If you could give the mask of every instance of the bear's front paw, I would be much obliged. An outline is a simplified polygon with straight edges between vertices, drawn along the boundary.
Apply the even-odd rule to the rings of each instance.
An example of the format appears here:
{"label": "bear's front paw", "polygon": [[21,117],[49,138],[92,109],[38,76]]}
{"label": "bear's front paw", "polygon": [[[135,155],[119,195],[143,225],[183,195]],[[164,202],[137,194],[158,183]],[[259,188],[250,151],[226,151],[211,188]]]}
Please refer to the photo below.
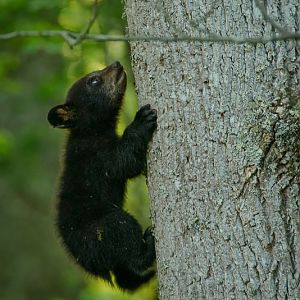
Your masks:
{"label": "bear's front paw", "polygon": [[146,105],[142,106],[137,113],[135,118],[134,123],[140,128],[143,130],[150,131],[152,134],[155,129],[156,129],[157,125],[157,112],[156,110],[151,108],[149,103]]}

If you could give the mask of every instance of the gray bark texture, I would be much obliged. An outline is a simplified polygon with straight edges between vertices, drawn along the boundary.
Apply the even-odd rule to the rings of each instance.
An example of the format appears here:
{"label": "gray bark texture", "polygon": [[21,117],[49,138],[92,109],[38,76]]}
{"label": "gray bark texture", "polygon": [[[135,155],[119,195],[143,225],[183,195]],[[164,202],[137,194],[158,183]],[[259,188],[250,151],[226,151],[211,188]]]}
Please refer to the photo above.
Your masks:
{"label": "gray bark texture", "polygon": [[[167,43],[157,42],[131,42],[132,61],[140,105],[149,103],[158,110],[158,130],[154,137],[148,161],[148,180],[150,193],[152,221],[155,227],[159,289],[159,299],[299,299],[300,251],[300,210],[299,205],[300,143],[299,44],[294,41],[271,42],[266,44],[243,44],[187,42]],[[300,15],[299,0],[276,0],[264,1],[268,15],[272,18],[273,26],[252,1],[240,0],[155,0],[151,1],[125,0],[129,35],[169,37],[173,36],[210,34],[251,37],[271,36],[277,32],[274,28],[277,24],[291,32],[299,31]]]}

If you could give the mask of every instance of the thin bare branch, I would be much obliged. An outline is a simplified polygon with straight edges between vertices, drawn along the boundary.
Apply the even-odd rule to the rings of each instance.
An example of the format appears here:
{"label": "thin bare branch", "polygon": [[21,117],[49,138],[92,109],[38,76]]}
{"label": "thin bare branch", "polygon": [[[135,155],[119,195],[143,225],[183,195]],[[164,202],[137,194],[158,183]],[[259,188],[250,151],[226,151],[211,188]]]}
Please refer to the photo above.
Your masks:
{"label": "thin bare branch", "polygon": [[98,7],[98,0],[95,0],[94,3],[92,13],[92,15],[86,27],[78,36],[75,41],[71,44],[69,44],[71,48],[72,47],[73,47],[81,42],[84,38],[89,32],[92,26],[96,20],[97,19]]}
{"label": "thin bare branch", "polygon": [[[267,37],[247,37],[225,36],[205,35],[207,36],[180,36],[176,37],[146,36],[138,36],[116,35],[87,34],[82,37],[81,41],[85,40],[89,40],[101,42],[112,41],[122,41],[151,42],[155,41],[160,42],[205,42],[222,43],[245,44],[265,44],[269,42],[291,40],[300,41],[300,33],[284,33],[279,35]],[[76,33],[69,31],[18,31],[2,34],[0,34],[0,40],[7,40],[20,37],[53,37],[57,36],[62,38],[70,45],[74,44],[80,33]]]}
{"label": "thin bare branch", "polygon": [[256,6],[259,10],[262,15],[264,20],[269,23],[270,23],[272,27],[282,34],[287,34],[289,31],[282,27],[278,24],[268,15],[265,5],[259,0],[254,0],[254,2]]}
{"label": "thin bare branch", "polygon": [[59,37],[63,38],[69,45],[73,45],[77,38],[78,33],[73,33],[69,31],[61,30],[63,31],[57,31],[53,30],[49,31],[45,30],[47,31],[18,31],[1,34],[0,35],[0,40],[7,40],[16,38],[21,37]]}

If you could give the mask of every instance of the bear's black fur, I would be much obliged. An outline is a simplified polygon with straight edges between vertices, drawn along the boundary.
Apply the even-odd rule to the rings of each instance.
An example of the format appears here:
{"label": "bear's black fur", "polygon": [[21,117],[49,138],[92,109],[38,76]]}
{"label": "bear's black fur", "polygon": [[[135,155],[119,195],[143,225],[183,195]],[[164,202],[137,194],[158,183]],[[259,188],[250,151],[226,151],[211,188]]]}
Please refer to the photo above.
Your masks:
{"label": "bear's black fur", "polygon": [[133,290],[154,276],[154,271],[149,270],[155,259],[154,238],[150,229],[143,234],[140,226],[134,218],[122,209],[127,179],[132,178],[142,173],[145,169],[147,145],[151,139],[156,126],[157,116],[156,111],[148,105],[143,106],[137,113],[134,120],[126,129],[122,137],[118,137],[115,132],[117,119],[126,87],[126,74],[118,61],[103,70],[93,72],[78,80],[69,90],[65,104],[56,106],[49,111],[48,120],[54,127],[70,129],[64,156],[64,167],[60,183],[57,223],[58,230],[67,249],[79,264],[88,272],[111,282],[110,272],[114,273],[116,282],[121,289]]}

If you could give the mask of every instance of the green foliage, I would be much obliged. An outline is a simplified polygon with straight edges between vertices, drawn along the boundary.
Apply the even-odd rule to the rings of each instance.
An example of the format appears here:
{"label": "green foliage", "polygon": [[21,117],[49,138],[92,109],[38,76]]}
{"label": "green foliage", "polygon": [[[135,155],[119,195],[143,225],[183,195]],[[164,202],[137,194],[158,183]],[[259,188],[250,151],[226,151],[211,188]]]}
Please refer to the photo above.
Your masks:
{"label": "green foliage", "polygon": [[[83,42],[71,50],[65,42],[58,38],[19,38],[1,43],[0,82],[0,173],[1,177],[0,186],[1,195],[0,208],[0,261],[1,265],[0,280],[0,300],[67,299],[90,300],[99,299],[154,299],[155,281],[130,295],[112,289],[103,282],[88,277],[69,259],[57,238],[54,228],[55,192],[59,167],[59,150],[63,145],[63,136],[62,131],[51,129],[46,120],[48,110],[53,106],[63,102],[67,90],[72,82],[88,72],[101,68],[115,60],[119,60],[128,71],[129,82],[118,130],[120,134],[131,120],[137,108],[136,97],[133,86],[133,78],[130,68],[128,45],[124,42],[112,43]],[[72,1],[53,0],[49,1],[35,0],[0,0],[0,32],[20,30],[59,30],[64,29],[82,31],[91,16],[93,1],[84,0]],[[99,12],[97,20],[90,30],[94,33],[111,34],[122,34],[125,26],[122,16],[121,0],[101,0],[99,7]],[[127,196],[130,200],[127,207],[145,227],[150,224],[145,181],[142,177],[129,184]]]}

